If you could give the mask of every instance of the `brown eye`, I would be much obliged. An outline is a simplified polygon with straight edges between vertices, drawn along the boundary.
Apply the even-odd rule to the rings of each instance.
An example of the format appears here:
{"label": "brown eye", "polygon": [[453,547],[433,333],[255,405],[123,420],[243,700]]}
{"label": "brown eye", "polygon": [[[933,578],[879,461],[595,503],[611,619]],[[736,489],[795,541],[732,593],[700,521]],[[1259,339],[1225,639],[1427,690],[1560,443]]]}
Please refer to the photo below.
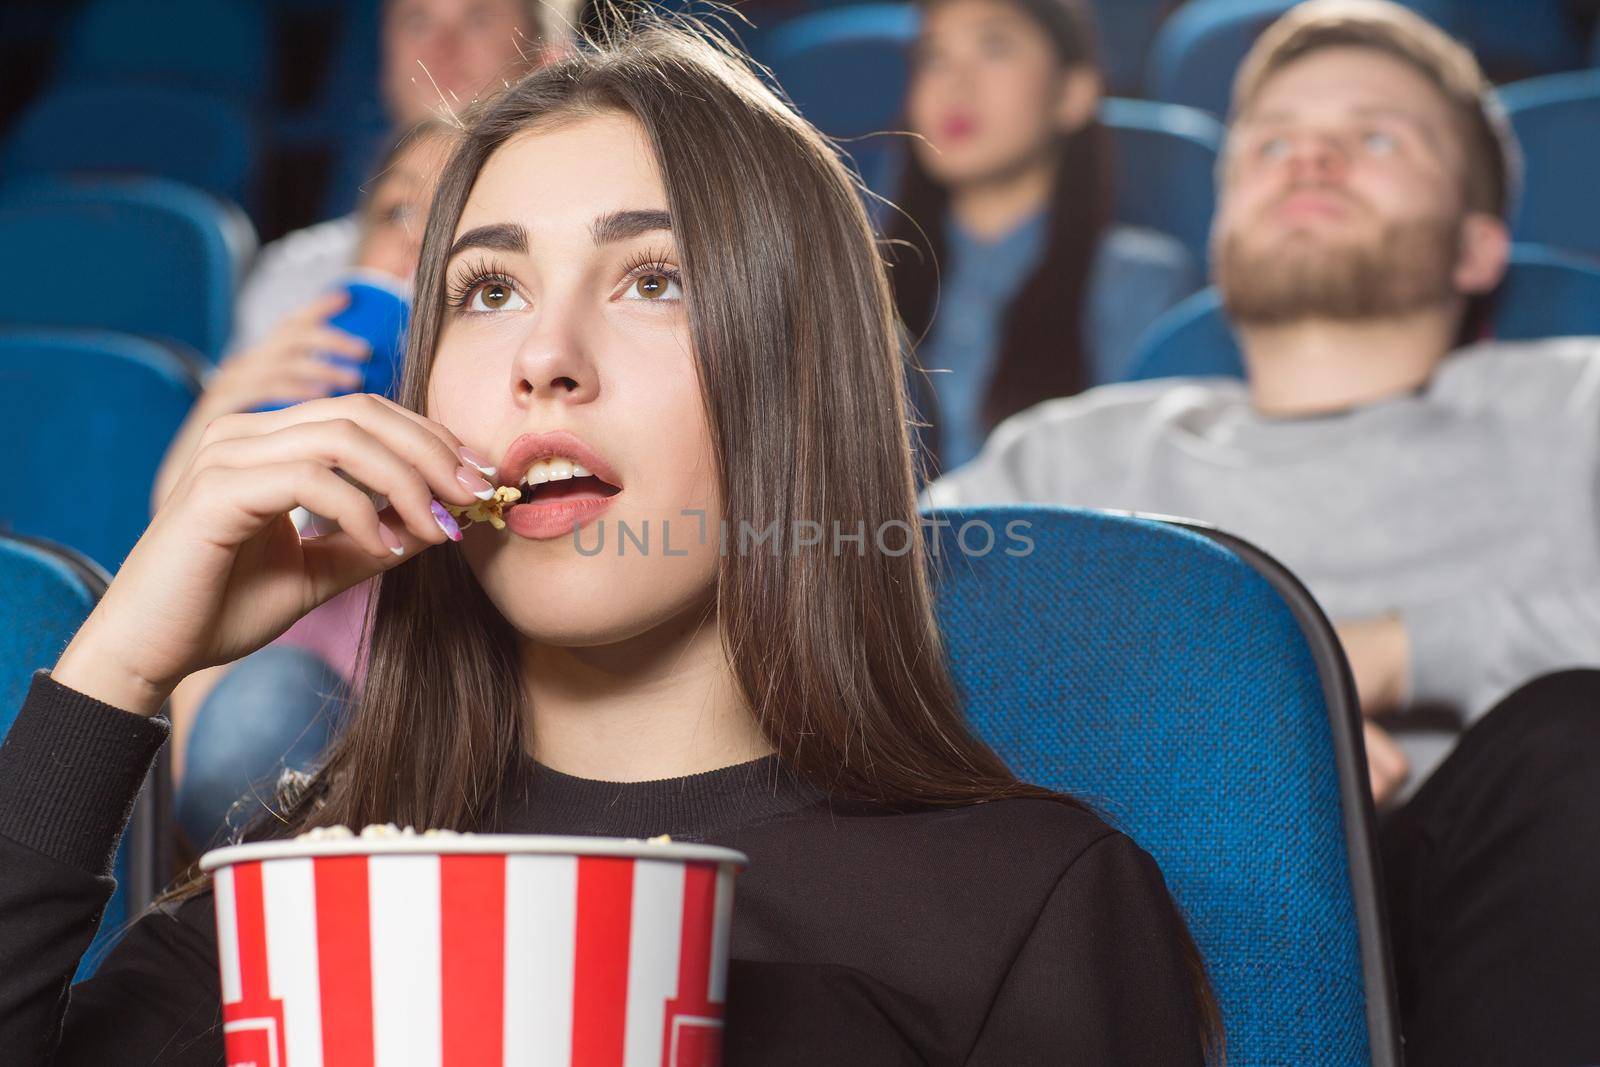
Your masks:
{"label": "brown eye", "polygon": [[625,292],[624,299],[637,301],[662,302],[671,302],[681,299],[682,294],[679,280],[674,273],[657,270],[637,276]]}
{"label": "brown eye", "polygon": [[519,310],[526,307],[526,303],[509,284],[496,281],[486,281],[479,284],[473,291],[467,310],[478,312],[492,312],[502,310]]}

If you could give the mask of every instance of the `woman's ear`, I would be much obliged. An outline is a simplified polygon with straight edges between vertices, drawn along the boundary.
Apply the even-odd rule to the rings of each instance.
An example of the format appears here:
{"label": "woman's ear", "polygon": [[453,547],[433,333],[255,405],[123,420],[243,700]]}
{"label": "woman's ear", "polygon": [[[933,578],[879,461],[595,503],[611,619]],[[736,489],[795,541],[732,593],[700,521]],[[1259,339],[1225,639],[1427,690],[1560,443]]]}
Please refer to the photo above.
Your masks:
{"label": "woman's ear", "polygon": [[1503,220],[1491,214],[1480,212],[1469,212],[1461,219],[1459,235],[1459,249],[1453,277],[1456,290],[1466,296],[1489,293],[1501,282],[1507,268],[1511,245],[1509,231]]}
{"label": "woman's ear", "polygon": [[1064,73],[1059,86],[1056,113],[1056,123],[1061,133],[1071,133],[1088,124],[1098,112],[1103,94],[1103,84],[1099,73],[1090,65],[1081,65],[1068,68]]}

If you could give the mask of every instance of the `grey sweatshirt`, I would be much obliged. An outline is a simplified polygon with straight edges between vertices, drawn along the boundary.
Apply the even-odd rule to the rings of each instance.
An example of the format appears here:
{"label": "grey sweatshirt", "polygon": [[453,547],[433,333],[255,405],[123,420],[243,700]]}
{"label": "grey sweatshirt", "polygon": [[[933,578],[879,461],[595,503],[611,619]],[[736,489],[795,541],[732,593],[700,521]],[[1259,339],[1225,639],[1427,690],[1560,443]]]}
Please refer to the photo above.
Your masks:
{"label": "grey sweatshirt", "polygon": [[[1032,502],[1146,511],[1200,519],[1243,537],[1275,556],[1303,581],[1335,623],[1397,612],[1408,632],[1412,652],[1403,704],[1447,708],[1469,721],[1536,674],[1600,663],[1600,340],[1581,338],[1524,344],[1484,343],[1450,355],[1423,389],[1335,414],[1291,418],[1265,417],[1253,411],[1244,382],[1231,379],[1177,379],[1113,385],[1038,405],[999,425],[977,458],[927,487],[923,502],[941,505]],[[1438,763],[1440,745],[1399,738],[1413,761],[1413,787]]]}

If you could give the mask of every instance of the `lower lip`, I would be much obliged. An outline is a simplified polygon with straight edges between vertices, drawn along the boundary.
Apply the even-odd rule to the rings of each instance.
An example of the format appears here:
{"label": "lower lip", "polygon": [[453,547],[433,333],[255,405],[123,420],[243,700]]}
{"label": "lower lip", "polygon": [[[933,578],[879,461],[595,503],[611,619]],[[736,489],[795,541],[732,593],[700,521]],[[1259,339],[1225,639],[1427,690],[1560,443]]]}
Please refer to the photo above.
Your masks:
{"label": "lower lip", "polygon": [[515,533],[528,539],[544,540],[565,536],[581,525],[590,523],[609,508],[616,495],[606,497],[573,497],[541,503],[537,501],[513,506],[506,514],[505,523]]}
{"label": "lower lip", "polygon": [[943,127],[944,138],[949,141],[958,141],[966,139],[976,131],[976,124],[969,120],[950,120],[945,123]]}
{"label": "lower lip", "polygon": [[1338,219],[1344,217],[1346,211],[1343,205],[1327,200],[1304,199],[1286,201],[1279,209],[1280,217],[1293,220],[1308,218],[1323,218]]}

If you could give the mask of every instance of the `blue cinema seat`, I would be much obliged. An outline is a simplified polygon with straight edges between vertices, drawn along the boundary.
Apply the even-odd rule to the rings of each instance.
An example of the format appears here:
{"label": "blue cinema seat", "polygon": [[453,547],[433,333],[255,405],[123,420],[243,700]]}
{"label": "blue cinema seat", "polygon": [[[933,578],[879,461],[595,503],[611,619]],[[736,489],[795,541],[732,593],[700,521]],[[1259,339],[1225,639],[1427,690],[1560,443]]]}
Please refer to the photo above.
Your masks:
{"label": "blue cinema seat", "polygon": [[908,76],[908,49],[917,32],[919,16],[914,3],[871,3],[820,10],[793,18],[774,26],[764,39],[761,55],[772,70],[773,78],[807,119],[829,136],[842,140],[868,183],[881,193],[888,193],[877,176],[893,165],[888,161],[904,138],[872,135],[900,129],[903,100]]}
{"label": "blue cinema seat", "polygon": [[189,348],[208,361],[219,360],[231,329],[233,292],[237,281],[236,248],[227,237],[225,213],[201,193],[169,183],[146,180],[82,184],[28,182],[0,190],[0,246],[8,253],[0,259],[0,327],[28,325],[106,329],[151,337]]}
{"label": "blue cinema seat", "polygon": [[[1561,250],[1535,245],[1514,245],[1506,276],[1495,295],[1491,321],[1493,337],[1503,340],[1528,340],[1565,336],[1600,336],[1600,261]],[[1183,300],[1155,321],[1145,333],[1127,380],[1143,380],[1166,377],[1245,376],[1242,355],[1224,313],[1218,291],[1211,286]]]}
{"label": "blue cinema seat", "polygon": [[[197,232],[200,252],[208,259],[219,251],[226,251],[227,285],[235,292],[252,264],[260,243],[252,219],[238,204],[183,183],[156,177],[99,177],[91,175],[40,175],[20,177],[0,183],[0,207],[26,203],[132,201],[143,209],[162,211],[182,217]],[[212,238],[212,232],[220,233],[224,243],[220,249]]]}
{"label": "blue cinema seat", "polygon": [[[1153,99],[1197,107],[1222,116],[1228,112],[1235,70],[1260,34],[1299,0],[1190,0],[1177,8],[1161,27],[1149,52],[1145,77],[1146,94]],[[1454,0],[1409,0],[1404,4],[1453,33],[1460,27]]]}
{"label": "blue cinema seat", "polygon": [[0,151],[0,172],[8,176],[80,174],[158,176],[181,182],[244,206],[251,205],[258,153],[257,131],[249,111],[225,97],[169,87],[137,85],[73,85],[54,89],[34,101],[22,115]]}
{"label": "blue cinema seat", "polygon": [[1586,70],[1531,79],[1503,87],[1500,95],[1520,144],[1525,164],[1524,182],[1512,226],[1517,241],[1545,243],[1600,256],[1600,214],[1594,210],[1593,174],[1595,158],[1595,131],[1600,128],[1600,70]]}
{"label": "blue cinema seat", "polygon": [[1585,59],[1585,42],[1580,31],[1579,5],[1566,0],[1448,0],[1454,10],[1455,34],[1465,40],[1493,79],[1502,82],[1582,67]]}
{"label": "blue cinema seat", "polygon": [[[1025,506],[929,511],[948,524],[930,535],[939,552],[938,613],[956,683],[975,731],[1023,778],[1086,799],[1154,856],[1203,953],[1223,1014],[1230,1064],[1390,1065],[1399,1063],[1394,994],[1354,684],[1331,627],[1308,593],[1285,569],[1246,543],[1195,523],[1058,507]],[[995,548],[984,554],[984,525],[988,525]]]}
{"label": "blue cinema seat", "polygon": [[0,452],[4,465],[0,486],[0,531],[50,539],[79,550],[114,574],[149,522],[151,490],[160,461],[200,390],[190,367],[162,346],[143,339],[98,331],[0,330]]}
{"label": "blue cinema seat", "polygon": [[1208,260],[1208,241],[1215,198],[1214,173],[1226,130],[1213,115],[1180,105],[1108,97],[1102,104],[1101,120],[1110,132],[1113,146],[1115,217],[1121,224],[1146,227],[1167,233],[1183,241],[1195,263],[1203,266]]}
{"label": "blue cinema seat", "polygon": [[1138,96],[1142,91],[1145,58],[1160,26],[1175,5],[1174,0],[1091,0],[1090,5],[1098,31],[1107,93],[1118,96]]}
{"label": "blue cinema seat", "polygon": [[[104,592],[110,579],[102,568],[79,553],[50,541],[0,535],[0,738],[8,732],[32,682],[34,670],[52,667]],[[170,862],[161,830],[171,788],[164,758],[152,772],[135,806],[133,817],[116,856],[114,872],[118,884],[101,919],[100,928],[76,974],[79,980],[91,974],[121,926],[150,902],[169,873]]]}
{"label": "blue cinema seat", "polygon": [[72,84],[145,83],[223,94],[244,101],[263,100],[270,94],[274,75],[274,35],[265,5],[255,0],[163,0],[157,7],[148,0],[93,0],[76,15],[59,60],[58,81]]}

